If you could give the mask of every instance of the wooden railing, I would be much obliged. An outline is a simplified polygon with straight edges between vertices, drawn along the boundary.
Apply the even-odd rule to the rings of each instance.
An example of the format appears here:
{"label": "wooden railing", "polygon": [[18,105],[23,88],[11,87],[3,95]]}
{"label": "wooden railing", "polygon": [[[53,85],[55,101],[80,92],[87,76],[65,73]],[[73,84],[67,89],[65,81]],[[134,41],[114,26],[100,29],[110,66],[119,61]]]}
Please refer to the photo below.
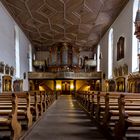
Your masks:
{"label": "wooden railing", "polygon": [[102,72],[86,72],[88,73],[84,72],[75,72],[77,73],[73,72],[58,72],[52,73],[54,72],[50,73],[52,72],[29,72],[28,74],[28,78],[31,79],[56,79],[60,78],[67,79],[102,79]]}

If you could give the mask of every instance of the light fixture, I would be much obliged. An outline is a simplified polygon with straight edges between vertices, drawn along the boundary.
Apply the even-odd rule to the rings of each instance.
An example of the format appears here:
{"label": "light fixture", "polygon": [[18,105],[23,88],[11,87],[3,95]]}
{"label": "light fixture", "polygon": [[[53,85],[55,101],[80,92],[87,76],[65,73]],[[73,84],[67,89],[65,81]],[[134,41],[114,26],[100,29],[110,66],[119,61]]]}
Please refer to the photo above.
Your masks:
{"label": "light fixture", "polygon": [[74,87],[73,83],[71,83],[70,88],[72,90],[74,90]]}
{"label": "light fixture", "polygon": [[60,91],[62,87],[61,86],[61,82],[62,81],[58,80],[56,82],[56,90],[59,91]]}
{"label": "light fixture", "polygon": [[56,87],[57,90],[61,90],[61,85],[59,84],[57,84]]}

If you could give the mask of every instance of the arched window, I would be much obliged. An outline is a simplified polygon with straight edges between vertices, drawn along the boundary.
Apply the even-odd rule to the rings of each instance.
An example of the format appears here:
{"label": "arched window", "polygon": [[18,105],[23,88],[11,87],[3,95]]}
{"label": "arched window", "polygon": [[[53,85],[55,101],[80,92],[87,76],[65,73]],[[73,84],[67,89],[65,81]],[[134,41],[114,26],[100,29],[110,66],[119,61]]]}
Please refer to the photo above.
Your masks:
{"label": "arched window", "polygon": [[19,29],[17,25],[15,25],[15,31],[14,29],[15,33],[15,59],[16,69],[16,73],[15,74],[16,78],[20,78],[20,60],[19,47]]}
{"label": "arched window", "polygon": [[136,13],[138,9],[138,6],[139,0],[134,0],[133,7],[133,20],[132,35],[132,72],[134,72],[138,71],[138,61],[139,63],[138,56],[136,54],[140,53],[140,46],[138,40],[134,34],[135,30],[135,25],[134,24],[136,16]]}
{"label": "arched window", "polygon": [[113,65],[113,29],[111,28],[109,32],[108,41],[108,79],[110,79],[114,76],[112,74],[113,72],[112,73]]}
{"label": "arched window", "polygon": [[101,50],[100,45],[98,45],[97,50],[97,71],[100,71],[101,67],[100,69],[101,66],[100,65],[100,58]]}
{"label": "arched window", "polygon": [[31,73],[32,69],[32,47],[30,43],[29,46],[29,59],[28,57],[29,61],[28,59],[29,63],[29,70]]}

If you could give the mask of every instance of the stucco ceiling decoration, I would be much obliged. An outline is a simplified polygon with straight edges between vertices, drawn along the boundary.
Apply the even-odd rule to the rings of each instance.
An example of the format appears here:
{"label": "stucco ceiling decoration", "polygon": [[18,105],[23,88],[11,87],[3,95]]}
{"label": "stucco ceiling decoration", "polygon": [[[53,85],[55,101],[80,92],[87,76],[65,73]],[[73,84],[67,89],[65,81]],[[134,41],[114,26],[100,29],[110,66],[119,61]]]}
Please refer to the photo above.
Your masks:
{"label": "stucco ceiling decoration", "polygon": [[55,43],[62,42],[68,42],[72,43],[75,47],[79,47],[81,51],[82,50],[90,50],[98,44],[100,38],[107,30],[116,18],[128,1],[129,0],[1,0],[2,2],[17,22],[31,41],[36,49],[44,50],[48,48]]}

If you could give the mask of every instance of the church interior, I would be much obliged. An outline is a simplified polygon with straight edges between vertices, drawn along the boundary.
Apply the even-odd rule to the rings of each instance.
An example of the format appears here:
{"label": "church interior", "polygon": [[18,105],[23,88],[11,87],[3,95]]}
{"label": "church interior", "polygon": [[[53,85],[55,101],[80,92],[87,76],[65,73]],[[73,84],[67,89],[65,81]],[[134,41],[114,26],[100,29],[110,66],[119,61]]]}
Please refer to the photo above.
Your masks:
{"label": "church interior", "polygon": [[1,0],[0,3],[0,64],[0,140],[45,140],[60,140],[64,139],[73,140],[88,140],[93,139],[104,140],[108,139],[117,140],[139,140],[140,138],[140,61],[140,0]]}

